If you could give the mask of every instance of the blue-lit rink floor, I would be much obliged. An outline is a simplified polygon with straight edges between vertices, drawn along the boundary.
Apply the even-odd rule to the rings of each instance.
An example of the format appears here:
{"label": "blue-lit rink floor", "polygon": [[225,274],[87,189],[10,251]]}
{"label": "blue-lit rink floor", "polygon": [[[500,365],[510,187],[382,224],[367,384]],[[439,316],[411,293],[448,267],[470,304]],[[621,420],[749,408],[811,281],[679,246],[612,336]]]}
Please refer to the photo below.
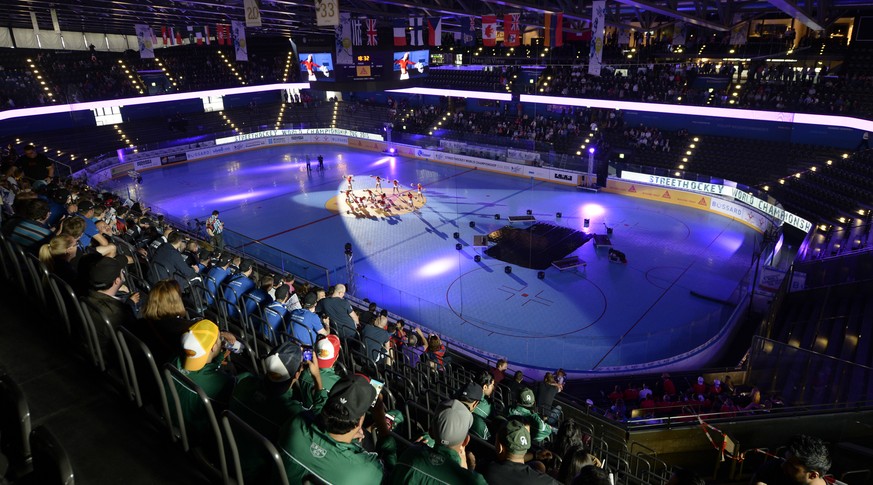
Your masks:
{"label": "blue-lit rink floor", "polygon": [[[587,371],[650,362],[682,354],[712,339],[732,308],[715,300],[729,298],[750,266],[757,233],[743,225],[703,211],[605,193],[587,193],[571,187],[423,161],[387,157],[383,154],[328,146],[274,147],[145,171],[139,196],[174,217],[205,220],[214,208],[219,210],[227,228],[331,269],[334,283],[347,280],[344,243],[352,243],[356,296],[369,299],[392,312],[487,353],[506,357],[517,366]],[[534,270],[513,266],[510,275],[503,270],[507,264],[483,255],[479,264],[473,258],[484,249],[472,247],[473,235],[488,233],[505,225],[507,215],[523,215],[529,208],[539,220],[604,234],[606,225],[614,227],[613,246],[627,254],[628,265],[607,262],[607,249],[596,249],[592,239],[573,253],[587,262],[587,267],[562,272],[550,267],[541,281]],[[373,175],[400,180],[404,191],[412,184],[422,182],[426,201],[417,211],[390,217],[358,217],[328,210],[325,205],[345,187],[344,175],[355,175],[355,190],[375,186]],[[304,154],[325,156],[325,171],[306,173]],[[453,232],[459,232],[463,250],[456,250]],[[390,181],[382,186],[391,193]],[[582,228],[587,217],[591,227]]]}

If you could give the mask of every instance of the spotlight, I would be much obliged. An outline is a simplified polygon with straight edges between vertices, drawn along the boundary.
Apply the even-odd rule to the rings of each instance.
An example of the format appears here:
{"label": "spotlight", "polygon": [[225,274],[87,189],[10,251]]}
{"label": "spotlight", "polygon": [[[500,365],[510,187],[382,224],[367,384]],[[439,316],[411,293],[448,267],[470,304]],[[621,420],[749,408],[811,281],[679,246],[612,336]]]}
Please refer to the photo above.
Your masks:
{"label": "spotlight", "polygon": [[469,227],[471,228],[475,228],[476,224],[475,225],[475,221],[470,221],[469,223]]}
{"label": "spotlight", "polygon": [[500,218],[500,214],[495,214],[494,217],[495,220],[499,220]]}
{"label": "spotlight", "polygon": [[511,266],[505,266],[504,270],[506,274],[510,274],[512,273],[512,269]]}
{"label": "spotlight", "polygon": [[346,243],[344,247],[345,254],[348,256],[351,256],[352,254],[352,247],[351,243]]}
{"label": "spotlight", "polygon": [[587,218],[583,220],[583,227],[588,228],[590,225],[590,219],[587,219]]}
{"label": "spotlight", "polygon": [[556,218],[562,218],[562,214],[561,212],[557,212],[556,214]]}
{"label": "spotlight", "polygon": [[396,153],[396,149],[392,147],[392,148],[389,149],[389,153],[392,155],[394,155]]}
{"label": "spotlight", "polygon": [[454,232],[453,234],[453,238],[455,239],[459,239],[460,236],[459,232]]}
{"label": "spotlight", "polygon": [[479,255],[475,255],[474,257],[474,261],[478,263],[479,262],[481,262],[481,256]]}
{"label": "spotlight", "polygon": [[462,249],[462,245],[461,243],[457,243],[455,246],[456,250],[460,250]]}
{"label": "spotlight", "polygon": [[528,209],[527,211],[526,209],[526,214],[530,216],[531,214],[532,216],[532,210]]}
{"label": "spotlight", "polygon": [[537,278],[542,280],[543,278],[544,280],[545,275],[544,271],[539,271],[537,274]]}

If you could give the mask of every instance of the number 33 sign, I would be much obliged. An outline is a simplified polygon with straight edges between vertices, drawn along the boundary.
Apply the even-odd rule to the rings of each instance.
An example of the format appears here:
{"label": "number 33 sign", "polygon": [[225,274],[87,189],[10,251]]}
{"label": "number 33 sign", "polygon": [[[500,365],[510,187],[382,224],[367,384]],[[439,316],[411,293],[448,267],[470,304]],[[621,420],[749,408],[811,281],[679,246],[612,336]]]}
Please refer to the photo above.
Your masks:
{"label": "number 33 sign", "polygon": [[315,5],[317,24],[319,26],[337,26],[339,23],[339,19],[338,0],[315,0]]}

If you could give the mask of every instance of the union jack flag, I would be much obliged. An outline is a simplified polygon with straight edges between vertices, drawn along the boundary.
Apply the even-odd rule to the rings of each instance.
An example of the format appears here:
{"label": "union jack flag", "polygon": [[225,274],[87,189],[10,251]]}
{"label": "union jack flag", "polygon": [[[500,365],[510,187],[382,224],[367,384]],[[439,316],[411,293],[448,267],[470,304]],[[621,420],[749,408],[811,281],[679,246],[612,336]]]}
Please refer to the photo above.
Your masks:
{"label": "union jack flag", "polygon": [[376,19],[366,19],[367,39],[367,46],[378,46],[378,38],[376,26]]}

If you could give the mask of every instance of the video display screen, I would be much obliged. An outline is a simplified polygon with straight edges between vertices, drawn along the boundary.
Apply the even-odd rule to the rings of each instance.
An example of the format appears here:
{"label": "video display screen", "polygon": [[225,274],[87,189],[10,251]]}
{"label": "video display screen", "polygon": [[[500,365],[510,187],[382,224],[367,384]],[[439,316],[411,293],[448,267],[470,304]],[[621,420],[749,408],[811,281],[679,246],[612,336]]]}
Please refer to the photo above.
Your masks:
{"label": "video display screen", "polygon": [[429,62],[429,50],[418,50],[416,51],[402,51],[393,53],[393,78],[403,81],[426,76],[428,72]]}
{"label": "video display screen", "polygon": [[303,75],[301,80],[311,82],[332,82],[336,81],[336,75],[333,62],[332,53],[300,53],[300,70]]}

